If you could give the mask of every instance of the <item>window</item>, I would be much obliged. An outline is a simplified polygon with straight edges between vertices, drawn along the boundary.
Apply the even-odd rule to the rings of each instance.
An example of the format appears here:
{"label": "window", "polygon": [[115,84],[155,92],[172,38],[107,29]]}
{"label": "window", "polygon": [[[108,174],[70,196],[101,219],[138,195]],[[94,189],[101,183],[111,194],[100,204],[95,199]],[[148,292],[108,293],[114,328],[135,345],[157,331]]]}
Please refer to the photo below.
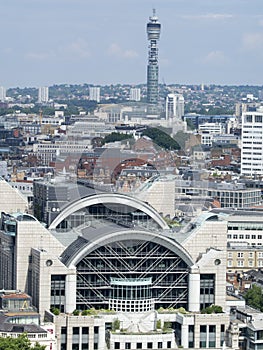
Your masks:
{"label": "window", "polygon": [[260,115],[256,115],[255,118],[255,122],[263,123],[262,122],[262,116]]}
{"label": "window", "polygon": [[131,349],[131,343],[127,342],[126,344],[125,342],[125,349]]}
{"label": "window", "polygon": [[232,252],[228,252],[228,258],[232,258],[233,257],[233,253]]}
{"label": "window", "polygon": [[79,334],[79,327],[73,327],[73,333],[74,335]]}
{"label": "window", "polygon": [[228,263],[228,267],[232,267],[232,260],[229,260]]}
{"label": "window", "polygon": [[114,349],[120,349],[120,342],[115,342],[114,345]]}
{"label": "window", "polygon": [[158,349],[161,349],[162,347],[162,342],[158,342],[157,347],[158,345]]}
{"label": "window", "polygon": [[151,342],[147,342],[147,349],[152,349],[153,347],[153,343]]}
{"label": "window", "polygon": [[243,258],[243,252],[238,252],[238,255],[237,253],[238,258]]}
{"label": "window", "polygon": [[242,260],[238,260],[237,263],[238,268],[239,267],[243,267],[244,265],[244,261]]}
{"label": "window", "polygon": [[142,349],[142,343],[137,343],[136,345],[136,349]]}

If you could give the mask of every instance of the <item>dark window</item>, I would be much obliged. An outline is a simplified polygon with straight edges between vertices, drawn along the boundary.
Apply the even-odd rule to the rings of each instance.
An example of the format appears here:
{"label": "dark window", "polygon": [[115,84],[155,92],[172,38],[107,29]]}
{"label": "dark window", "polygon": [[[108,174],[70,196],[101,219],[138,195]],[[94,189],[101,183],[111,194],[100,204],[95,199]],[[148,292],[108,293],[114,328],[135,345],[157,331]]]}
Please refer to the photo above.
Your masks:
{"label": "dark window", "polygon": [[136,346],[137,349],[142,349],[142,343],[137,343]]}
{"label": "dark window", "polygon": [[153,343],[152,342],[148,342],[147,345],[147,349],[152,349],[153,347]]}
{"label": "dark window", "polygon": [[115,342],[114,345],[114,349],[120,349],[120,342]]}
{"label": "dark window", "polygon": [[82,334],[89,334],[89,327],[82,327]]}
{"label": "dark window", "polygon": [[79,327],[73,327],[73,334],[79,334]]}

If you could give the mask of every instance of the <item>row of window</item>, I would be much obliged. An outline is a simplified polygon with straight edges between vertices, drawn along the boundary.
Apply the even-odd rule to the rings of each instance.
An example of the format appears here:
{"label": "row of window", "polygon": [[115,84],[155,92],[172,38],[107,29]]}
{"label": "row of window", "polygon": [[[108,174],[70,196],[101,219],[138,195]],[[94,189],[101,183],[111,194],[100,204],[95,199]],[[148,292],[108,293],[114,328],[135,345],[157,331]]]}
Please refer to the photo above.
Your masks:
{"label": "row of window", "polygon": [[254,239],[252,240],[260,239],[258,240],[262,239],[262,235],[248,234],[227,234],[227,239]]}
{"label": "row of window", "polygon": [[[257,260],[257,262],[255,266],[254,261],[255,260],[248,260],[248,264],[246,266],[244,260],[237,260],[236,266],[239,267],[246,267],[244,266],[252,267],[257,266],[255,267],[262,267],[263,265],[263,260]],[[234,267],[233,262],[232,260],[228,260],[227,265],[229,267]]]}
{"label": "row of window", "polygon": [[[239,258],[243,258],[244,256],[244,252],[237,252],[237,257]],[[247,254],[245,255],[248,255],[249,258],[253,258],[255,254],[255,252],[250,252]],[[257,252],[257,257],[259,258],[263,258],[263,252]],[[233,258],[233,252],[228,252],[228,258]]]}
{"label": "row of window", "polygon": [[[136,344],[136,349],[152,349],[153,347],[153,342],[147,342],[146,346],[148,347],[143,347],[143,343],[139,342],[137,343]],[[171,345],[171,341],[167,341],[167,343],[165,342],[158,342],[157,344],[157,348],[160,349],[164,348],[168,349],[169,348],[170,350],[172,343]],[[121,346],[120,342],[115,342],[114,345],[114,349],[122,349]],[[130,342],[126,342],[124,346],[124,349],[131,349],[131,344]]]}

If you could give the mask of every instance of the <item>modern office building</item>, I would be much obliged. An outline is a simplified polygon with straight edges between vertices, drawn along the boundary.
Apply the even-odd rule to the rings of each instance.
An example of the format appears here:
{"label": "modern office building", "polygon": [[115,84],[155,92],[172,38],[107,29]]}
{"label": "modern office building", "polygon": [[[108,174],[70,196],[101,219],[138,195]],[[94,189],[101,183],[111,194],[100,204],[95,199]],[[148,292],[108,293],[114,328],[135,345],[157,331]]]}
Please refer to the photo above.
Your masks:
{"label": "modern office building", "polygon": [[219,135],[224,133],[225,131],[225,130],[224,126],[220,123],[205,123],[199,125],[198,131],[201,135],[201,144],[207,145],[208,146],[212,146],[213,138],[214,135]]}
{"label": "modern office building", "polygon": [[149,17],[149,21],[147,24],[147,36],[149,43],[148,59],[147,74],[147,101],[149,104],[158,105],[158,77],[159,73],[158,58],[158,47],[157,43],[160,37],[161,25],[158,21],[158,17],[156,15],[155,8],[153,11],[153,15]]}
{"label": "modern office building", "polygon": [[245,208],[262,205],[262,194],[260,188],[252,188],[246,187],[245,183],[241,183],[219,182],[221,183],[206,181],[208,180],[189,180],[177,179],[175,182],[175,186],[176,198],[180,199],[181,196],[188,196],[192,197],[199,196],[204,196],[216,199],[220,204],[221,208]]}
{"label": "modern office building", "polygon": [[130,91],[130,101],[140,101],[141,99],[141,89],[139,88],[131,88]]}
{"label": "modern office building", "polygon": [[[115,193],[99,193],[95,191],[86,197],[78,199],[63,208],[47,229],[31,215],[24,213],[2,213],[0,232],[1,243],[0,250],[0,268],[1,275],[0,288],[25,290],[32,298],[33,305],[37,307],[41,317],[54,323],[58,349],[64,350],[77,349],[132,349],[206,348],[219,349],[228,341],[231,349],[236,349],[236,343],[232,333],[228,330],[230,319],[226,309],[226,242],[227,222],[222,215],[211,213],[205,213],[179,231],[170,230],[163,217],[148,204],[127,195]],[[201,310],[213,304],[221,306],[223,311],[217,314],[201,313]]]}
{"label": "modern office building", "polygon": [[93,101],[100,102],[100,87],[89,87],[89,99]]}
{"label": "modern office building", "polygon": [[181,119],[184,114],[184,98],[182,94],[176,94],[172,93],[174,94],[168,94],[166,98],[166,118],[167,120],[174,117]]}
{"label": "modern office building", "polygon": [[0,86],[0,102],[5,102],[6,98],[6,88],[2,86]]}
{"label": "modern office building", "polygon": [[38,103],[47,103],[49,100],[49,88],[47,87],[39,87],[38,94]]}
{"label": "modern office building", "polygon": [[242,126],[241,159],[241,174],[247,176],[251,177],[258,176],[263,176],[263,111],[257,111],[255,112],[249,112],[243,113],[242,118]]}

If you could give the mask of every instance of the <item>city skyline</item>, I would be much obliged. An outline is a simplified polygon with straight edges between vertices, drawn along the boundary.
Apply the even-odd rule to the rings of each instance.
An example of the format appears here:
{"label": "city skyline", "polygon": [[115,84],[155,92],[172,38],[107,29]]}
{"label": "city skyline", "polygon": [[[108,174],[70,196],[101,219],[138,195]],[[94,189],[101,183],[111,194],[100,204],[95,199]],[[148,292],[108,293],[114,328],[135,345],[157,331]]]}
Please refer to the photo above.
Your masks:
{"label": "city skyline", "polygon": [[196,1],[168,0],[151,2],[147,0],[141,2],[137,0],[123,2],[119,0],[88,2],[81,0],[37,0],[25,0],[21,1],[13,0],[1,4],[0,9],[2,14],[1,29],[4,34],[0,51],[1,64],[0,75],[0,85],[8,88],[16,86],[47,86],[66,83],[73,84],[89,83],[98,85],[109,84],[138,84],[146,82],[146,73],[148,48],[146,24],[154,6],[162,26],[162,34],[159,46],[159,82],[185,84],[262,85],[262,80],[260,74],[263,51],[263,13],[259,13],[260,0],[246,0],[220,1],[202,0]]}

